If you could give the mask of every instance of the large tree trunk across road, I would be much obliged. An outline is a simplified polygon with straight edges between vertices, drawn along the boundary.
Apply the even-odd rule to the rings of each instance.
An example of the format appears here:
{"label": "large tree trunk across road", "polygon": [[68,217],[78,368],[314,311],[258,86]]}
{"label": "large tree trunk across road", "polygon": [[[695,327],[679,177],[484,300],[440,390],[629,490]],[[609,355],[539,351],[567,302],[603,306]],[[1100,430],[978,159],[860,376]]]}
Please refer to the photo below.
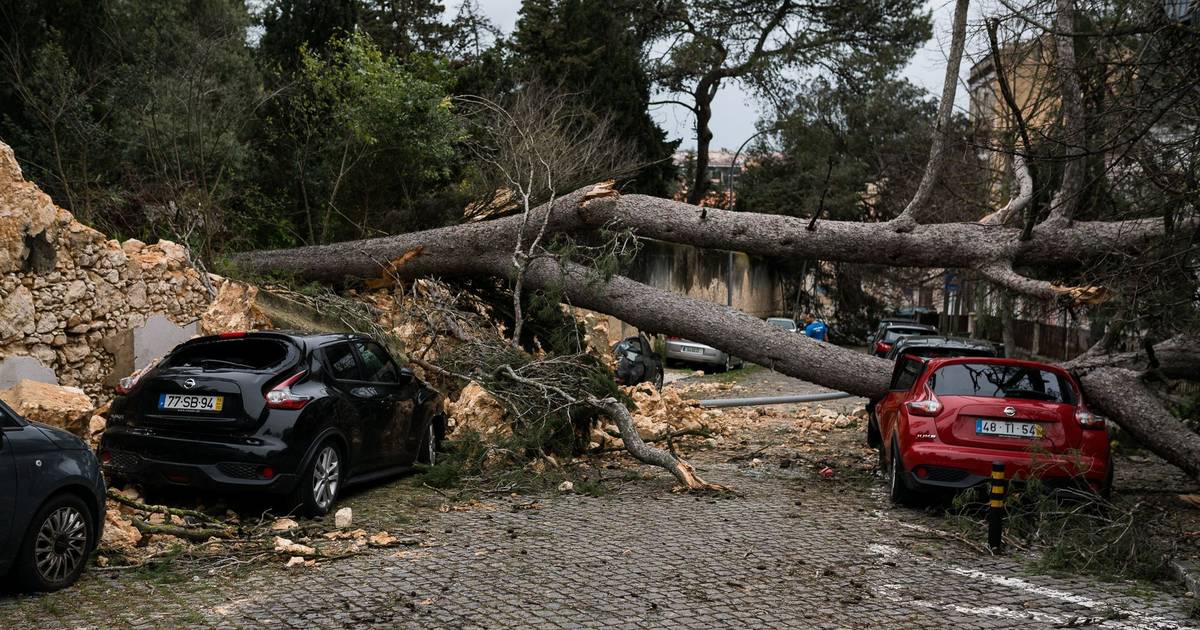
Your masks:
{"label": "large tree trunk across road", "polygon": [[[639,195],[594,197],[596,189],[584,188],[534,210],[539,215],[525,225],[539,225],[544,213],[549,213],[548,234],[583,234],[603,228],[629,229],[639,236],[712,248],[734,249],[756,254],[917,267],[1004,268],[1014,292],[1071,300],[1087,293],[1020,276],[1011,270],[1014,260],[1026,265],[1076,265],[1098,256],[1134,251],[1163,234],[1162,221],[1084,222],[1038,231],[1022,242],[1019,228],[966,223],[921,225],[901,233],[886,224],[822,221],[811,232],[803,220],[783,216],[728,212]],[[798,378],[861,396],[880,396],[887,388],[891,366],[889,362],[781,330],[731,308],[659,290],[618,275],[606,281],[587,268],[546,255],[532,261],[525,279],[527,286],[560,289],[571,304],[612,315],[645,330],[684,336]],[[334,283],[381,276],[385,268],[401,278],[471,276],[513,277],[509,248],[523,222],[519,216],[373,239],[285,250],[250,252],[234,257],[239,269],[248,272],[284,271],[298,278]],[[1138,354],[1102,355],[1092,353],[1069,365],[1080,373],[1086,398],[1095,410],[1111,417],[1161,456],[1193,475],[1200,473],[1200,437],[1156,404],[1140,382],[1147,369],[1138,369]],[[1200,373],[1200,359],[1191,340],[1172,340],[1160,345],[1165,362],[1177,373]],[[403,256],[403,265],[389,265]]]}

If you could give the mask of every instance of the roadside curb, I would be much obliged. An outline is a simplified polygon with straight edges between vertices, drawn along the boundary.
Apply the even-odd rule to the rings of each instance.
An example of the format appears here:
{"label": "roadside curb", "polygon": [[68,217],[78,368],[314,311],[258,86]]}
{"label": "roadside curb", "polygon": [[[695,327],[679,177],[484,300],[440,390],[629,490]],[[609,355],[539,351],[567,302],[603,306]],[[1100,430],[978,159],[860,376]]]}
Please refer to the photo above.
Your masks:
{"label": "roadside curb", "polygon": [[1175,559],[1168,561],[1168,569],[1173,577],[1183,585],[1193,597],[1200,597],[1200,565],[1194,562]]}

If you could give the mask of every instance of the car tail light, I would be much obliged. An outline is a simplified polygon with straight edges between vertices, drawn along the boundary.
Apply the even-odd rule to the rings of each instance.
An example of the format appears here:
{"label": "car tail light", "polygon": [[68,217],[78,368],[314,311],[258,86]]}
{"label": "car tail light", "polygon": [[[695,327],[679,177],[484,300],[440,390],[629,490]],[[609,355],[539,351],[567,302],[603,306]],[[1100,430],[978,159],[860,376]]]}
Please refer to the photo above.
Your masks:
{"label": "car tail light", "polygon": [[876,342],[876,351],[882,353],[886,353],[890,351],[893,345],[882,342]]}
{"label": "car tail light", "polygon": [[680,337],[676,336],[667,336],[667,339],[673,341],[677,341],[681,339]]}
{"label": "car tail light", "polygon": [[938,415],[941,411],[943,406],[934,394],[926,387],[924,391],[924,397],[921,399],[907,402],[906,406],[909,412],[916,415],[932,417]]}
{"label": "car tail light", "polygon": [[290,387],[306,375],[308,371],[301,371],[283,381],[266,393],[266,406],[271,409],[301,409],[310,401],[312,397],[296,395]]}
{"label": "car tail light", "polygon": [[131,392],[138,382],[144,372],[140,371],[132,375],[120,379],[115,387],[116,394],[125,395]]}
{"label": "car tail light", "polygon": [[265,479],[271,479],[275,476],[275,472],[273,468],[268,466],[263,466],[260,471],[260,476]]}
{"label": "car tail light", "polygon": [[1101,416],[1094,414],[1084,408],[1078,408],[1075,413],[1075,418],[1081,428],[1090,429],[1101,429],[1105,427],[1105,419]]}
{"label": "car tail light", "polygon": [[218,339],[233,339],[245,337],[248,333],[245,331],[229,331],[225,332],[218,333]]}

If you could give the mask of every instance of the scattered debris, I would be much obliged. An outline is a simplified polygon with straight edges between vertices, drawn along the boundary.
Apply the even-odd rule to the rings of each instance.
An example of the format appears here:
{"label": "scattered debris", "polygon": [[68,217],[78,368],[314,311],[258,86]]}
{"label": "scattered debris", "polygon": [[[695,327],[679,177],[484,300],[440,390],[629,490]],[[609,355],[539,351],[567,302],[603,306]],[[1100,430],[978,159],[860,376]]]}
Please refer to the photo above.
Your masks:
{"label": "scattered debris", "polygon": [[352,526],[353,518],[353,513],[352,509],[348,507],[344,507],[335,512],[335,527],[339,529],[347,529]]}
{"label": "scattered debris", "polygon": [[286,568],[292,568],[297,566],[312,567],[316,565],[316,560],[309,560],[302,556],[292,556],[285,565]]}
{"label": "scattered debris", "polygon": [[312,556],[317,555],[316,549],[312,547],[295,543],[291,540],[281,537],[274,537],[274,551],[282,553],[304,556]]}
{"label": "scattered debris", "polygon": [[290,518],[278,518],[270,526],[271,531],[288,531],[299,528],[299,524],[294,520]]}
{"label": "scattered debris", "polygon": [[563,481],[558,487],[558,491],[562,493],[569,493],[574,491],[574,484],[570,481]]}
{"label": "scattered debris", "polygon": [[385,547],[390,546],[398,542],[398,539],[394,536],[387,532],[381,531],[369,537],[368,541],[371,546],[376,547]]}

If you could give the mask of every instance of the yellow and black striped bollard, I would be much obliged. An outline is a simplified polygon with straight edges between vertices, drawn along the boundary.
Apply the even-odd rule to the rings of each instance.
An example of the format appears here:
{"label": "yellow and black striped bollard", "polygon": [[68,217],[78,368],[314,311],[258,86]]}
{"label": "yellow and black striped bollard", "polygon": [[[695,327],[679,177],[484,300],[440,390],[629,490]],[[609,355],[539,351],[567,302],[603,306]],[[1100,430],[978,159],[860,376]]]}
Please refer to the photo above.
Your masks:
{"label": "yellow and black striped bollard", "polygon": [[1004,508],[1007,486],[1007,480],[1005,476],[1005,466],[1003,462],[995,461],[992,465],[989,508],[988,513],[988,545],[995,552],[1003,551],[1003,543],[1002,539]]}

